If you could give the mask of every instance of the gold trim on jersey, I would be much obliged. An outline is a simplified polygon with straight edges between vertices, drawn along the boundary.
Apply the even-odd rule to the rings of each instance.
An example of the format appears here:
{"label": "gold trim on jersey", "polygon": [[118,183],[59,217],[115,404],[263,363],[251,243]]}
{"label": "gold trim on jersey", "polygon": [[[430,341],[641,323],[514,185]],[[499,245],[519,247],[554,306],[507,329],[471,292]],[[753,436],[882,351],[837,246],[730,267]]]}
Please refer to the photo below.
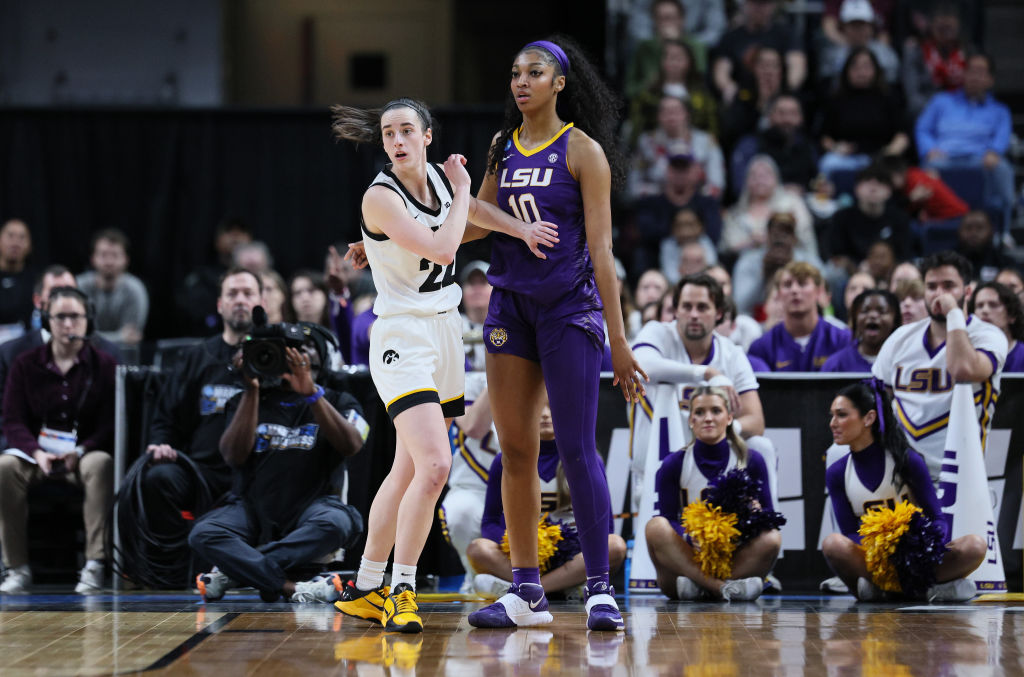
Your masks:
{"label": "gold trim on jersey", "polygon": [[[979,421],[981,434],[981,445],[984,453],[988,433],[987,426],[990,418],[989,407],[993,405],[998,398],[991,381],[987,380],[982,383],[982,390],[974,395],[973,400],[975,405],[982,405]],[[901,403],[897,400],[896,414],[905,429],[916,441],[948,426],[949,420],[949,414],[943,417],[918,428],[909,418],[905,412]]]}
{"label": "gold trim on jersey", "polygon": [[563,134],[575,125],[571,121],[561,128],[561,130],[545,143],[533,149],[529,150],[524,149],[520,144],[518,135],[519,129],[514,130],[513,135],[513,142],[517,150],[525,157],[529,157],[544,150],[557,140]]}
{"label": "gold trim on jersey", "polygon": [[458,396],[444,400],[443,400],[439,403],[443,404],[441,405],[458,400],[464,397],[464,394],[463,394],[458,395]]}
{"label": "gold trim on jersey", "polygon": [[[388,409],[396,402],[402,399],[421,392],[431,392],[438,393],[437,388],[422,388],[404,393],[394,398],[385,404],[385,408]],[[458,399],[457,397],[452,399]]]}

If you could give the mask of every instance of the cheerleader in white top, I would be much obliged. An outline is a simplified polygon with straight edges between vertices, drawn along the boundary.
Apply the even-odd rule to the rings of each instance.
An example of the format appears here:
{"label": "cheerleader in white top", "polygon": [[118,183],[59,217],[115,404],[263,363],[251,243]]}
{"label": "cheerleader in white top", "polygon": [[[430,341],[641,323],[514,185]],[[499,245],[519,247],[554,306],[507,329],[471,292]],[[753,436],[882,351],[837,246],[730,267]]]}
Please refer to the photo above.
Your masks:
{"label": "cheerleader in white top", "polygon": [[[693,444],[664,458],[656,478],[658,516],[646,524],[646,539],[661,590],[670,598],[689,600],[705,597],[730,601],[749,601],[757,598],[763,590],[763,579],[771,571],[781,547],[781,535],[777,527],[761,530],[733,550],[717,563],[711,562],[710,543],[701,541],[697,520],[687,521],[693,507],[700,507],[715,483],[734,474],[737,469],[745,469],[752,496],[748,501],[753,515],[774,516],[783,521],[773,510],[765,461],[760,453],[749,449],[731,426],[734,417],[728,393],[719,387],[699,386],[690,397],[688,422],[694,436]],[[742,538],[737,531],[734,544]]]}
{"label": "cheerleader in white top", "polygon": [[[473,199],[464,156],[451,154],[442,168],[427,161],[427,148],[432,140],[431,117],[427,107],[412,99],[397,99],[376,112],[336,105],[333,129],[337,138],[383,145],[390,162],[365,192],[361,206],[365,253],[378,294],[373,309],[378,318],[371,328],[369,362],[372,380],[396,428],[397,440],[394,463],[371,504],[365,549],[356,580],[342,590],[342,599],[335,604],[342,613],[381,624],[389,631],[422,632],[415,591],[416,565],[432,524],[433,509],[447,480],[452,459],[448,430],[453,417],[464,414],[464,354],[461,319],[457,309],[462,294],[454,276],[455,252],[462,241],[484,235],[480,228],[470,232],[467,222],[522,238],[537,257],[545,258],[536,245],[556,243],[554,225],[543,222],[525,224],[492,205]],[[383,584],[384,570],[393,547],[392,588]]]}
{"label": "cheerleader in white top", "polygon": [[[832,404],[830,426],[835,444],[848,445],[851,450],[826,470],[826,484],[840,531],[825,538],[822,551],[831,568],[862,601],[884,600],[890,592],[931,601],[962,601],[975,596],[975,584],[965,578],[980,565],[986,553],[986,545],[980,536],[966,535],[946,544],[947,530],[925,460],[919,453],[909,448],[882,381],[858,382],[839,391]],[[897,528],[904,533],[891,556],[877,557],[873,539],[880,534],[879,543],[892,543],[883,536]]]}

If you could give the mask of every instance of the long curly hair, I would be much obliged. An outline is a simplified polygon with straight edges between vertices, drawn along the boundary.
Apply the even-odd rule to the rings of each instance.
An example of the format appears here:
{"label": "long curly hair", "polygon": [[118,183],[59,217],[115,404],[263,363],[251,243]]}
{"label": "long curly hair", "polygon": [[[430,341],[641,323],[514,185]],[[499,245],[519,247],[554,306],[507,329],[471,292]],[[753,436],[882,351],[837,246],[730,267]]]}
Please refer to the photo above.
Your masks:
{"label": "long curly hair", "polygon": [[[563,49],[569,61],[571,72],[564,74],[555,58],[548,50],[535,46],[529,48],[540,54],[543,62],[554,67],[556,75],[566,75],[566,86],[557,96],[556,111],[560,119],[573,122],[576,127],[595,140],[603,149],[611,170],[612,187],[621,187],[625,179],[625,159],[618,145],[616,135],[621,107],[619,99],[610,87],[603,81],[595,67],[578,44],[569,37],[557,34],[546,38]],[[488,155],[488,173],[495,173],[503,150],[515,131],[523,124],[523,117],[516,104],[510,88],[507,88],[504,117],[501,130]]]}

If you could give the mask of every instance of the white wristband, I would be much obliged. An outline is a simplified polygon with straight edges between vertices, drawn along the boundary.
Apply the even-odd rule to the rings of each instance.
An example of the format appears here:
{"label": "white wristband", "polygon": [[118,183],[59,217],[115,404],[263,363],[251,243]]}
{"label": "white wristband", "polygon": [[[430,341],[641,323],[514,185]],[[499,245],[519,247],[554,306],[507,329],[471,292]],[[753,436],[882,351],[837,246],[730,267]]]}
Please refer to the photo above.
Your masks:
{"label": "white wristband", "polygon": [[708,385],[714,387],[733,387],[733,382],[725,374],[719,374],[708,380]]}
{"label": "white wristband", "polygon": [[966,330],[966,319],[963,311],[959,308],[955,308],[946,314],[946,326],[947,332],[957,330]]}

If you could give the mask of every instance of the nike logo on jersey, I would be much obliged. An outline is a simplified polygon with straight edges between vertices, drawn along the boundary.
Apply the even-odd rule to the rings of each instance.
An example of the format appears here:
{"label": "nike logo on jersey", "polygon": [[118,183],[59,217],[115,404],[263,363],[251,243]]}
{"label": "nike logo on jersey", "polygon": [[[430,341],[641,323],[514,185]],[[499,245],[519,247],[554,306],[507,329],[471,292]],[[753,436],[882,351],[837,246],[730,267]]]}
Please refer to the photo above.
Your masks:
{"label": "nike logo on jersey", "polygon": [[512,159],[513,155],[509,155],[502,158],[502,162],[505,162],[508,161],[511,157]]}

